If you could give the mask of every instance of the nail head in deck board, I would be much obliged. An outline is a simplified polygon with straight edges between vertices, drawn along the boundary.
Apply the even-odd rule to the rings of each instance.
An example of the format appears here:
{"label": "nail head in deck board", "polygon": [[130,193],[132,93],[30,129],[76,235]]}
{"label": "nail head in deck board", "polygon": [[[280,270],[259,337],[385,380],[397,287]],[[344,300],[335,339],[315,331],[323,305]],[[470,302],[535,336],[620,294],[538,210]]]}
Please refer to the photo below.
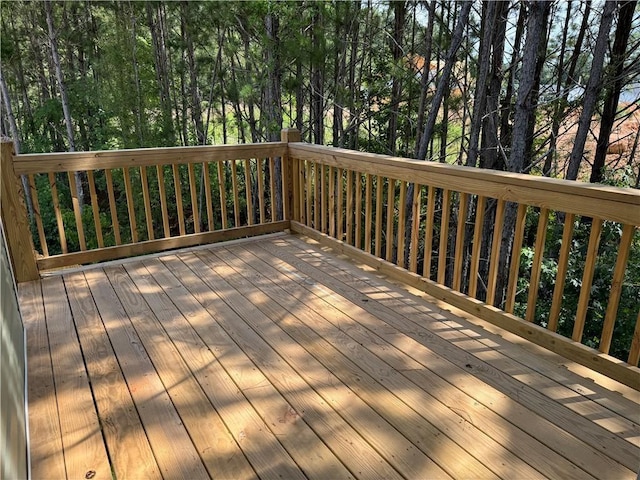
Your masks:
{"label": "nail head in deck board", "polygon": [[104,271],[96,269],[85,272],[85,276],[124,374],[158,464],[163,476],[170,478],[193,478],[206,476],[206,472],[181,423],[180,419],[139,338],[112,287]]}
{"label": "nail head in deck board", "polygon": [[82,478],[90,471],[95,472],[93,478],[111,478],[111,471],[87,375],[84,366],[84,360],[79,345],[62,277],[42,279],[42,288],[46,320],[58,409],[59,413],[67,476],[71,478]]}
{"label": "nail head in deck board", "polygon": [[113,468],[117,478],[143,478],[147,479],[162,478],[138,414],[96,306],[91,295],[86,293],[90,290],[82,272],[69,275],[65,275],[64,280],[91,384],[93,393]]}
{"label": "nail head in deck board", "polygon": [[28,403],[31,473],[32,479],[66,478],[66,474],[58,411],[55,395],[55,391],[43,301],[40,281],[19,283],[19,299],[26,332],[27,348]]}

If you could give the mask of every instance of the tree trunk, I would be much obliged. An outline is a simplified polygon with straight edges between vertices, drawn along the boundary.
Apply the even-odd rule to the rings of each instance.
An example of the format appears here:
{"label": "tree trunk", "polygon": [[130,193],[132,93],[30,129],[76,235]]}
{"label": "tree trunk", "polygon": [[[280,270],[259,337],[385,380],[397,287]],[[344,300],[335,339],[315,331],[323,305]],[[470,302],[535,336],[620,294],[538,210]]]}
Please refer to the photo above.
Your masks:
{"label": "tree trunk", "polygon": [[324,78],[325,68],[324,63],[325,47],[324,34],[323,30],[324,26],[322,9],[325,7],[320,3],[314,3],[311,7],[313,11],[312,16],[312,42],[313,46],[311,67],[311,126],[313,133],[313,142],[317,144],[324,144]]}
{"label": "tree trunk", "polygon": [[460,12],[460,16],[457,23],[451,39],[451,44],[447,54],[445,64],[442,75],[439,80],[435,95],[431,104],[431,109],[424,128],[420,143],[420,146],[417,158],[423,161],[426,157],[427,149],[433,133],[438,112],[444,96],[445,90],[449,82],[455,61],[457,52],[461,44],[463,36],[464,29],[467,24],[472,4],[470,1],[465,1]]}
{"label": "tree trunk", "polygon": [[481,27],[481,33],[480,50],[478,60],[478,74],[473,105],[473,111],[471,120],[468,158],[467,156],[466,166],[476,166],[479,153],[479,144],[481,127],[486,113],[487,83],[491,63],[490,56],[492,44],[492,38],[496,22],[497,2],[484,0],[483,3],[483,13]]}
{"label": "tree trunk", "polygon": [[572,0],[569,0],[566,4],[566,9],[565,22],[563,31],[561,45],[558,60],[555,97],[556,97],[555,105],[553,111],[552,129],[549,140],[549,150],[545,158],[545,162],[543,168],[543,175],[549,177],[552,173],[553,161],[556,155],[556,148],[557,138],[561,121],[561,113],[564,108],[564,104],[563,100],[566,100],[562,92],[564,68],[564,59],[566,48],[572,11]]}
{"label": "tree trunk", "polygon": [[[6,111],[15,153],[19,154],[21,150],[21,145],[19,132],[13,112],[11,101],[6,83],[0,66],[0,88],[4,107]],[[34,212],[29,182],[26,175],[21,175],[22,184],[25,195],[25,199],[30,218],[34,219]]]}
{"label": "tree trunk", "polygon": [[623,87],[627,80],[624,72],[625,68],[624,63],[627,44],[630,35],[633,18],[637,0],[627,1],[618,1],[620,12],[610,61],[608,86],[601,121],[595,156],[590,179],[592,183],[600,183],[604,178],[605,161],[611,132],[616,116],[620,94]]}
{"label": "tree trunk", "polygon": [[435,14],[436,0],[431,0],[428,5],[428,20],[425,35],[425,50],[424,63],[421,80],[421,93],[419,102],[417,119],[416,124],[416,131],[415,158],[419,158],[420,146],[427,100],[427,95],[431,78],[430,64],[431,58],[433,34]]}
{"label": "tree trunk", "polygon": [[[537,91],[539,87],[539,59],[541,46],[545,44],[546,37],[548,16],[551,6],[549,2],[536,0],[530,3],[530,14],[528,20],[527,36],[525,43],[517,99],[515,109],[511,151],[507,164],[508,171],[515,172],[522,172],[530,154],[530,138],[531,126],[535,121],[535,112],[537,104]],[[516,218],[516,204],[508,203],[505,209],[505,215],[501,243],[498,272],[507,272],[510,258]],[[506,284],[506,279],[504,275],[498,275],[494,305],[500,305],[503,300]]]}
{"label": "tree trunk", "polygon": [[505,94],[501,103],[501,115],[500,136],[502,145],[511,145],[512,127],[511,123],[513,111],[513,100],[515,81],[515,76],[516,66],[520,60],[520,52],[527,16],[526,2],[520,2],[520,12],[518,18],[510,64],[508,70],[508,76]]}
{"label": "tree trunk", "polygon": [[[57,35],[54,27],[52,6],[50,0],[45,0],[45,8],[49,37],[52,59],[54,64],[56,76],[60,93],[67,133],[68,149],[71,152],[76,151],[73,124],[67,94],[66,88],[62,72],[60,60],[58,52]],[[84,198],[82,177],[80,172],[74,172],[76,183],[77,196],[81,209],[84,204]]]}
{"label": "tree trunk", "polygon": [[580,166],[584,153],[584,149],[592,118],[596,104],[602,85],[602,74],[604,58],[606,53],[609,34],[616,8],[616,1],[605,2],[592,60],[591,71],[585,92],[582,111],[578,125],[578,129],[570,157],[565,179],[576,180],[578,177]]}
{"label": "tree trunk", "polygon": [[392,73],[392,86],[390,104],[390,110],[387,137],[387,147],[391,155],[396,155],[396,145],[398,124],[399,106],[402,93],[402,87],[401,64],[403,56],[405,22],[406,14],[406,4],[405,0],[393,0],[392,5],[394,16],[394,24],[393,35],[391,39],[391,50],[393,62]]}
{"label": "tree trunk", "polygon": [[154,63],[159,93],[160,103],[162,114],[162,119],[163,137],[168,139],[167,144],[173,146],[175,145],[175,129],[174,129],[170,86],[169,82],[170,74],[168,58],[166,48],[166,30],[162,6],[159,4],[157,5],[154,19],[154,8],[150,2],[145,3],[147,17],[147,21],[151,35],[152,44],[154,55]]}
{"label": "tree trunk", "polygon": [[499,103],[503,80],[503,62],[508,10],[508,2],[497,2],[495,16],[495,24],[491,41],[492,45],[491,66],[488,78],[488,88],[486,98],[486,111],[482,123],[482,150],[480,154],[480,167],[485,168],[504,170],[506,162],[502,141],[498,133],[499,117]]}
{"label": "tree trunk", "polygon": [[[265,17],[264,21],[267,39],[265,50],[267,73],[267,83],[264,95],[265,102],[263,114],[265,118],[267,137],[269,141],[279,141],[282,128],[281,77],[279,26],[279,19],[274,13],[268,13]],[[283,219],[283,204],[282,191],[278,188],[276,191],[276,207],[277,217]],[[281,185],[282,179],[282,170],[281,159],[277,158],[275,162],[275,179],[276,185]]]}

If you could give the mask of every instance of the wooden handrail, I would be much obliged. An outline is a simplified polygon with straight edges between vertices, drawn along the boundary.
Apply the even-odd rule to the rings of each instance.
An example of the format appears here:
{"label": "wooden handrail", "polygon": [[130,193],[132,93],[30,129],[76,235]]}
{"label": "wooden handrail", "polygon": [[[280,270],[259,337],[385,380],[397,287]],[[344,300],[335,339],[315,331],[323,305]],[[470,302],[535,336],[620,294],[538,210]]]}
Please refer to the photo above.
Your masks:
{"label": "wooden handrail", "polygon": [[629,189],[528,175],[414,160],[353,151],[338,148],[300,143],[289,144],[288,152],[291,158],[303,159],[324,165],[368,173],[398,180],[449,189],[453,191],[480,195],[518,203],[523,202],[533,206],[563,211],[580,215],[587,215],[623,223],[640,224],[640,190]]}

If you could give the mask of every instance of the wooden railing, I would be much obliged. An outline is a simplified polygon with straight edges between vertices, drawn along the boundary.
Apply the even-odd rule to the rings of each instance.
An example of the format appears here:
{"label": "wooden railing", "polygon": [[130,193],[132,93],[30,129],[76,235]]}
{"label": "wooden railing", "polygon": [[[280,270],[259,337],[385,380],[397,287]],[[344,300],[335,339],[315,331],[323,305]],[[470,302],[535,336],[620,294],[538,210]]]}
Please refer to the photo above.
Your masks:
{"label": "wooden railing", "polygon": [[[630,265],[628,256],[639,243],[640,191],[403,159],[300,143],[299,131],[283,130],[281,143],[28,155],[13,156],[11,144],[2,143],[2,214],[17,281],[38,278],[40,270],[101,261],[234,238],[292,229],[346,253],[435,297],[633,387],[640,388],[640,315],[637,303],[623,312],[619,305]],[[603,240],[614,254],[603,276],[598,254],[603,232],[619,232]],[[20,175],[27,175],[34,212],[30,222],[21,195]],[[599,303],[593,292],[604,280],[608,288],[605,301]],[[613,343],[624,344],[625,356],[622,360],[609,355]],[[82,208],[76,190],[78,177],[86,191]],[[568,288],[578,291],[575,305],[569,301]],[[548,272],[547,259],[553,258],[554,272]],[[549,243],[553,231],[559,241]]]}
{"label": "wooden railing", "polygon": [[[36,279],[40,270],[91,263],[229,239],[280,231],[288,227],[289,213],[287,175],[286,147],[287,131],[283,131],[284,142],[257,144],[125,150],[113,151],[13,155],[12,143],[2,143],[3,195],[3,219],[6,226],[17,281]],[[17,179],[25,175],[29,185],[29,199],[32,206],[31,219],[27,217],[21,186]],[[79,181],[85,193],[82,202],[78,190]],[[30,230],[34,231],[35,243],[31,239]]]}
{"label": "wooden railing", "polygon": [[[633,239],[638,246],[640,218],[640,191],[516,174],[395,158],[328,147],[296,143],[288,145],[288,153],[295,173],[292,230],[325,242],[380,270],[455,306],[579,362],[590,366],[635,388],[640,388],[640,371],[636,368],[640,354],[640,315],[637,300],[633,306],[632,318],[622,318],[618,308]],[[605,305],[595,305],[591,294],[603,226],[622,232],[616,245],[615,264],[607,278],[608,300]],[[541,312],[539,289],[545,256],[557,257],[557,270],[550,307]],[[628,354],[624,362],[607,355],[621,321],[636,327],[628,337]],[[582,268],[577,306],[567,305],[565,291],[568,268],[576,263]],[[522,268],[521,258],[525,231],[535,234],[530,268]],[[562,231],[560,244],[548,245],[545,240],[552,227]],[[578,234],[583,234],[586,252],[581,261],[576,245]],[[585,337],[585,325],[589,326],[590,338]],[[511,247],[508,257],[500,252]],[[593,344],[597,349],[586,347],[583,342]],[[538,225],[526,225],[534,219]]]}

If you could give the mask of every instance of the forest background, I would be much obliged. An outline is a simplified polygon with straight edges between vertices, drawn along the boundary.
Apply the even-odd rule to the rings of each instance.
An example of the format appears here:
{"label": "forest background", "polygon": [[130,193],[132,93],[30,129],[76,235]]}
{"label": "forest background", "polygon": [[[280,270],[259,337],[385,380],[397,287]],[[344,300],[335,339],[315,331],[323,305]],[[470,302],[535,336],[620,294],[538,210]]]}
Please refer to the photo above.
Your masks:
{"label": "forest background", "polygon": [[[298,127],[304,141],[390,155],[636,188],[640,186],[639,134],[640,116],[640,15],[636,1],[424,1],[178,1],[22,1],[1,1],[0,62],[1,111],[0,133],[13,139],[19,153],[277,141],[282,127]],[[621,340],[611,351],[622,359],[632,333],[640,290],[640,236],[636,230],[621,303]],[[621,226],[605,223],[600,253],[601,287],[597,270],[590,319],[595,332],[600,319],[596,302],[606,306],[606,276],[613,268]],[[550,222],[539,302],[551,301],[562,222]],[[529,231],[521,257],[521,269],[530,268],[538,212],[532,208],[528,214]],[[578,298],[582,258],[579,254],[570,268],[565,296]],[[577,220],[577,227],[576,252],[586,251],[588,228]],[[43,212],[43,221],[55,232],[53,213]],[[569,329],[571,300],[564,315]],[[44,177],[37,190],[48,189]],[[72,224],[73,212],[64,212]]]}

